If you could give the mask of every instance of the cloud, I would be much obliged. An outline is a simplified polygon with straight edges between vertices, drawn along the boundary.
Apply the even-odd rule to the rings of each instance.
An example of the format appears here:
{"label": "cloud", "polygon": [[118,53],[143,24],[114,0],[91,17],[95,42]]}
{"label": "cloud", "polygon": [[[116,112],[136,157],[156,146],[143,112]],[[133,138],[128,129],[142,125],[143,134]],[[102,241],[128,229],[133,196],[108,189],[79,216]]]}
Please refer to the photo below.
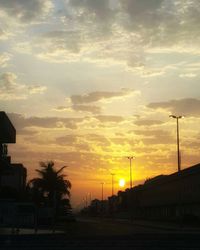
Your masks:
{"label": "cloud", "polygon": [[195,73],[183,73],[179,75],[179,77],[184,78],[193,78],[197,76],[197,74]]}
{"label": "cloud", "polygon": [[[112,1],[116,3],[112,5],[110,1],[86,0],[87,1],[75,0],[77,1],[71,0],[69,4],[75,16],[75,20],[83,27],[84,32],[91,30],[91,25],[101,30],[102,23],[106,22],[111,32],[109,32],[112,37],[115,45],[115,39],[118,40],[119,47],[120,45],[121,47],[120,38],[116,36],[117,32],[121,35],[126,35],[126,39],[130,39],[132,42],[132,51],[138,51],[133,48],[140,48],[145,49],[151,47],[157,47],[164,48],[169,47],[184,48],[186,44],[193,44],[191,41],[199,47],[198,42],[199,31],[198,24],[200,20],[200,4],[198,0],[187,0],[181,1],[167,0],[120,0]],[[94,27],[93,32],[88,34],[95,37],[99,34]],[[88,25],[88,30],[85,25]],[[106,32],[104,29],[104,36]],[[131,48],[130,45],[127,49]]]}
{"label": "cloud", "polygon": [[92,143],[99,146],[109,146],[110,144],[110,142],[105,136],[96,134],[87,134],[85,137],[86,140],[90,142],[90,146]]}
{"label": "cloud", "polygon": [[184,145],[191,149],[192,148],[194,150],[199,150],[200,146],[200,141],[199,141],[200,138],[197,138],[198,140],[188,141],[184,142]]}
{"label": "cloud", "polygon": [[10,61],[11,55],[8,53],[3,53],[1,54],[0,55],[0,67],[2,68],[6,67],[8,62]]}
{"label": "cloud", "polygon": [[155,120],[141,119],[138,118],[134,123],[139,126],[150,126],[163,124],[164,122],[159,120]]}
{"label": "cloud", "polygon": [[101,113],[101,108],[97,106],[91,105],[82,105],[74,104],[76,105],[66,106],[59,106],[53,109],[58,112],[74,111],[88,113],[97,114]]}
{"label": "cloud", "polygon": [[0,40],[3,40],[7,38],[7,37],[4,30],[1,28],[0,29]]}
{"label": "cloud", "polygon": [[30,86],[27,88],[30,94],[38,94],[36,93],[42,94],[45,90],[46,92],[47,87],[45,86],[35,85],[31,85],[33,86]]}
{"label": "cloud", "polygon": [[97,114],[101,112],[101,108],[97,106],[85,105],[73,105],[71,106],[72,110],[80,112],[88,112],[93,114]]}
{"label": "cloud", "polygon": [[56,143],[60,144],[61,145],[73,146],[73,145],[77,143],[77,136],[75,135],[65,135],[67,136],[57,137],[56,139]]}
{"label": "cloud", "polygon": [[134,130],[134,132],[136,135],[140,135],[153,137],[157,137],[162,136],[169,135],[169,132],[168,131],[153,129],[155,130]]}
{"label": "cloud", "polygon": [[42,93],[46,90],[46,87],[45,86],[35,85],[29,85],[21,84],[17,83],[17,75],[11,72],[5,72],[7,73],[3,73],[0,77],[0,100],[16,100],[27,99],[29,95],[33,94]]}
{"label": "cloud", "polygon": [[34,136],[38,134],[38,131],[24,128],[20,129],[17,130],[17,135],[24,135],[27,136],[25,135],[30,136],[34,135]]}
{"label": "cloud", "polygon": [[171,136],[165,135],[166,136],[151,137],[147,138],[149,137],[143,138],[141,139],[145,145],[153,145],[162,144],[166,145],[167,144],[172,144],[176,143],[175,139]]}
{"label": "cloud", "polygon": [[96,114],[100,114],[101,112],[101,107],[92,104],[95,103],[105,101],[110,101],[117,98],[118,99],[124,98],[139,93],[138,91],[133,91],[129,89],[121,89],[121,91],[117,92],[101,91],[91,92],[87,94],[81,95],[73,95],[69,98],[67,98],[67,100],[69,104],[69,106],[59,106],[53,109],[59,112],[68,111],[87,112],[87,113]]}
{"label": "cloud", "polygon": [[176,100],[172,100],[167,102],[163,102],[151,103],[146,107],[148,107],[152,109],[164,109],[175,115],[181,115],[199,117],[200,115],[200,101],[199,99],[191,98],[186,98],[184,99]]}
{"label": "cloud", "polygon": [[53,52],[57,51],[62,50],[60,51],[65,51],[65,50],[72,54],[74,53],[76,54],[80,52],[81,46],[80,47],[81,39],[81,35],[79,31],[73,30],[57,30],[53,31],[47,32],[40,36],[37,41],[41,44],[43,48],[47,47],[48,49],[51,48]]}
{"label": "cloud", "polygon": [[40,17],[44,17],[48,14],[52,7],[52,1],[50,0],[7,0],[5,1],[0,1],[0,7],[1,11],[0,12],[0,16],[5,14],[10,18],[14,18],[18,20],[23,23],[25,23],[30,22],[34,20],[37,21]]}
{"label": "cloud", "polygon": [[91,103],[100,101],[115,98],[121,98],[129,95],[133,93],[134,91],[126,89],[122,89],[121,91],[117,92],[100,91],[92,92],[88,94],[82,95],[73,95],[70,97],[73,104],[80,104]]}
{"label": "cloud", "polygon": [[71,109],[67,106],[59,106],[53,109],[54,110],[58,112],[65,112],[70,110]]}
{"label": "cloud", "polygon": [[[30,51],[39,58],[46,61],[60,63],[71,61],[86,61],[92,63],[98,63],[108,67],[112,64],[119,64],[127,69],[135,69],[134,72],[144,77],[155,77],[163,75],[165,72],[162,67],[157,67],[148,61],[149,51],[159,51],[160,55],[165,51],[177,52],[200,53],[199,39],[200,35],[199,22],[200,24],[200,4],[198,0],[187,0],[181,1],[167,0],[117,0],[113,1],[105,0],[70,0],[68,1],[62,1],[62,8],[55,6],[59,10],[56,17],[60,17],[61,23],[52,26],[53,18],[48,19],[49,26],[46,32],[36,32],[34,37],[30,43],[30,48],[25,51]],[[3,11],[24,22],[33,20],[37,20],[38,16],[44,16],[51,10],[51,0],[9,0],[0,2]]]}
{"label": "cloud", "polygon": [[157,129],[153,129],[155,130],[134,130],[134,132],[135,134],[140,136],[141,139],[145,145],[154,144],[173,144],[175,142],[175,138],[173,137],[169,131]]}
{"label": "cloud", "polygon": [[86,1],[78,0],[70,0],[69,2],[70,6],[75,8],[79,14],[80,15],[84,17],[85,14],[93,15],[94,13],[95,17],[93,18],[97,18],[99,21],[103,22],[108,19],[111,18],[112,14],[112,10],[110,5],[110,1],[106,0],[100,0],[102,1],[94,0],[84,0]]}
{"label": "cloud", "polygon": [[95,120],[96,119],[103,123],[114,123],[123,122],[124,120],[124,118],[120,116],[104,115],[98,115],[100,116],[95,116]]}
{"label": "cloud", "polygon": [[140,24],[141,25],[149,26],[151,25],[158,22],[160,20],[159,15],[159,11],[161,7],[164,0],[125,0],[127,1],[120,0],[120,3],[123,11],[128,14],[128,15],[131,20],[131,22],[127,23],[128,26],[132,25],[133,27],[135,26],[138,28],[140,28],[136,26],[139,22]]}
{"label": "cloud", "polygon": [[77,129],[77,125],[84,119],[78,118],[71,118],[51,117],[26,117],[20,114],[14,113],[9,113],[8,115],[13,123],[17,130],[19,129],[20,130],[26,128],[32,127],[47,128],[59,128],[61,127],[71,129]]}

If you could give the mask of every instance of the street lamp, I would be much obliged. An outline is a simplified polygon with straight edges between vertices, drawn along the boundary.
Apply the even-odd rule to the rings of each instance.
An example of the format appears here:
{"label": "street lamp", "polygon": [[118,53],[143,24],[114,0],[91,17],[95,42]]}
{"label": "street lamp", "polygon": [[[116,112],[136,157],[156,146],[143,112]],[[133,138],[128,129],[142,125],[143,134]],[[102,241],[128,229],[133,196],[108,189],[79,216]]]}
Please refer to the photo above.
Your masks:
{"label": "street lamp", "polygon": [[134,157],[132,156],[128,156],[130,157],[126,157],[129,159],[130,163],[130,188],[132,188],[132,161]]}
{"label": "street lamp", "polygon": [[91,205],[92,197],[91,191],[90,193],[88,193],[90,205]]}
{"label": "street lamp", "polygon": [[181,167],[180,154],[179,138],[179,119],[184,118],[184,116],[180,116],[170,115],[169,117],[176,119],[177,125],[177,153],[178,167],[178,172],[182,171],[181,170]]}
{"label": "street lamp", "polygon": [[114,178],[115,174],[113,173],[111,173],[112,179],[112,197],[114,194]]}

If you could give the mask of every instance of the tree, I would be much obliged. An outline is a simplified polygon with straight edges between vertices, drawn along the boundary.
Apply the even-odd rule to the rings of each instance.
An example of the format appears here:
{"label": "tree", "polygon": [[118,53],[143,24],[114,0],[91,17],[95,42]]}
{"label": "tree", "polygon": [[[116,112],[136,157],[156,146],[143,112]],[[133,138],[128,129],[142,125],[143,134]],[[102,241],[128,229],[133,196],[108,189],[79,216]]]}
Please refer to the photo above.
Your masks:
{"label": "tree", "polygon": [[41,202],[42,199],[45,204],[46,201],[49,205],[56,206],[54,205],[59,206],[59,204],[61,204],[62,199],[66,198],[67,196],[69,199],[70,195],[71,183],[69,180],[65,179],[66,175],[62,173],[66,166],[63,167],[58,170],[54,169],[54,164],[53,160],[48,162],[40,162],[40,169],[36,169],[36,171],[39,175],[40,176],[33,179],[29,182],[29,188],[31,192],[33,195],[33,200],[35,196],[35,199],[36,203]]}

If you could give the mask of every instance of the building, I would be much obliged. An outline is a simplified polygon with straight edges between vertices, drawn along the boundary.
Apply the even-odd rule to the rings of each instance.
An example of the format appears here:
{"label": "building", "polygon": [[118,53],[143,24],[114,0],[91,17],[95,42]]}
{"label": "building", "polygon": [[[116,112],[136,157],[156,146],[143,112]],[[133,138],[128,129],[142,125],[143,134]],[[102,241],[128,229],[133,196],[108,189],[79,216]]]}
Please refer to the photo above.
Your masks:
{"label": "building", "polygon": [[20,163],[11,163],[11,158],[8,154],[8,148],[7,144],[14,143],[16,143],[16,131],[10,120],[6,114],[5,112],[0,111],[0,195],[3,195],[3,198],[6,198],[6,194],[5,190],[9,190],[8,193],[12,190],[15,192],[22,192],[25,190],[26,184],[26,178],[27,172],[25,167]]}
{"label": "building", "polygon": [[25,167],[21,164],[20,163],[16,163],[14,164],[10,164],[10,166],[6,168],[2,171],[1,178],[1,187],[9,187],[14,189],[18,191],[19,192],[25,190],[26,185],[26,181],[27,171]]}
{"label": "building", "polygon": [[189,219],[197,220],[200,219],[200,164],[197,164],[181,171],[168,175],[160,175],[153,178],[147,180],[144,184],[136,186],[123,192],[118,192],[117,197],[109,197],[108,201],[110,205],[110,215],[114,212],[116,216],[120,217],[121,216],[134,219],[142,219],[165,220]]}
{"label": "building", "polygon": [[1,111],[0,112],[0,144],[16,143],[16,131],[13,125],[8,117],[5,112]]}
{"label": "building", "polygon": [[132,193],[132,197],[133,201],[136,196],[140,197],[133,206],[135,212],[135,216],[146,218],[159,219],[175,219],[181,217],[191,216],[200,218],[200,164],[196,165],[188,168],[181,171],[182,172],[177,172],[167,176],[160,176],[147,181],[142,185],[135,189]]}

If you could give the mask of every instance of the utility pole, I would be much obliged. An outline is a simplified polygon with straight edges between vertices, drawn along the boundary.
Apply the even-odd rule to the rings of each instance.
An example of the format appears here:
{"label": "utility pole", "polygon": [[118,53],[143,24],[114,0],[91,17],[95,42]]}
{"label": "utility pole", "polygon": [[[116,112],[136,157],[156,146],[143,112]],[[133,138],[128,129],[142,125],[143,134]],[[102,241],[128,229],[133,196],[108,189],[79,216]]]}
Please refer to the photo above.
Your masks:
{"label": "utility pole", "polygon": [[111,173],[112,179],[112,197],[114,194],[114,178],[115,174],[113,173]]}
{"label": "utility pole", "polygon": [[179,134],[179,119],[184,118],[184,116],[179,116],[172,115],[168,116],[171,117],[175,119],[176,119],[177,131],[177,156],[178,172],[182,171],[181,170],[181,162],[180,149]]}
{"label": "utility pole", "polygon": [[129,159],[130,163],[130,190],[132,187],[132,161],[134,157],[132,156],[128,156],[130,157],[126,157]]}

